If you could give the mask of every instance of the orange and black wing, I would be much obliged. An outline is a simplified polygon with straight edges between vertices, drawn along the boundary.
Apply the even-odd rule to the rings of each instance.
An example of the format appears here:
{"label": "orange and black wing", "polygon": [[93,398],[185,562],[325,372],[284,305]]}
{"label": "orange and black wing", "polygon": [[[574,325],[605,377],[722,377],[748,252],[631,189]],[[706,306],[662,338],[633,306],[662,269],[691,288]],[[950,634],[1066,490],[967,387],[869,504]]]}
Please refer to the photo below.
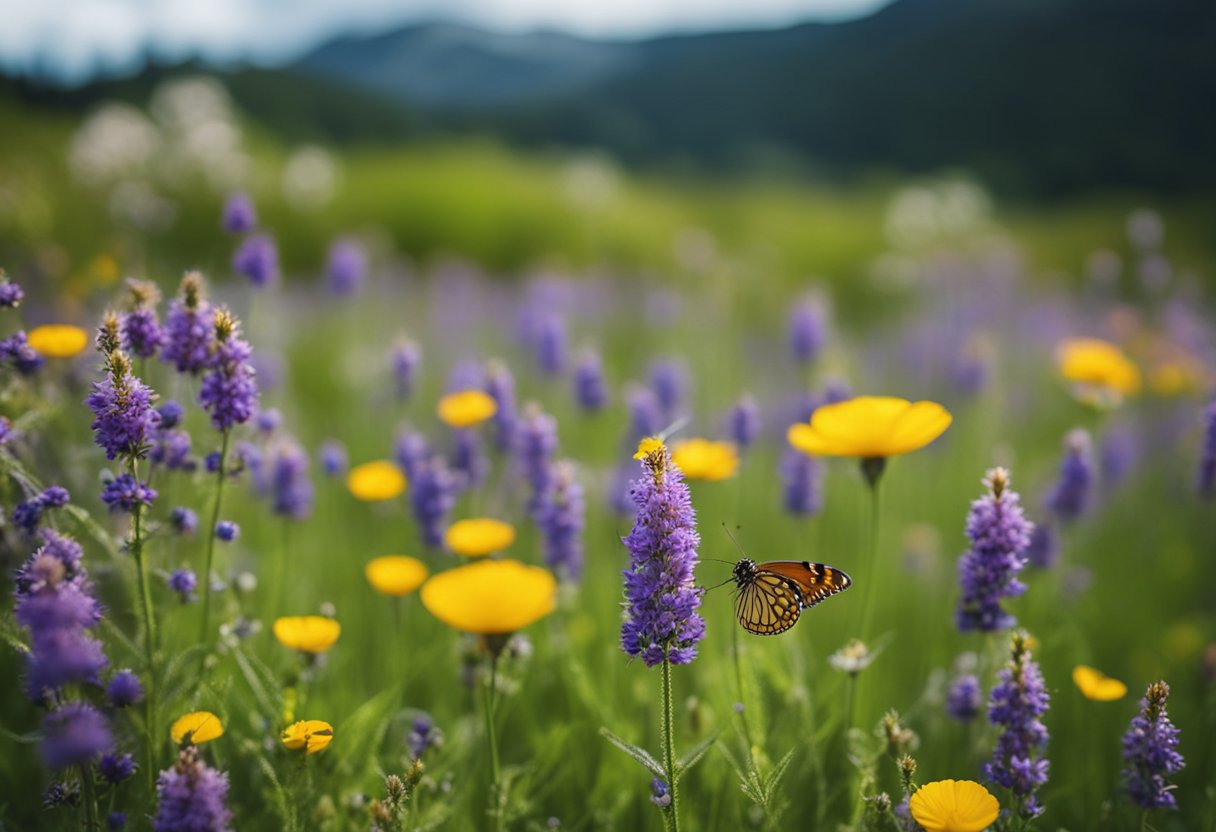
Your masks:
{"label": "orange and black wing", "polygon": [[762,635],[772,635],[786,631],[796,623],[800,615],[802,606],[800,592],[797,586],[779,574],[759,572],[741,586],[735,602],[736,615],[742,627],[752,633]]}
{"label": "orange and black wing", "polygon": [[841,570],[825,564],[801,561],[773,561],[757,565],[757,577],[763,576],[767,573],[794,582],[800,595],[800,604],[802,608],[812,607],[829,597],[848,589],[852,583],[851,578]]}

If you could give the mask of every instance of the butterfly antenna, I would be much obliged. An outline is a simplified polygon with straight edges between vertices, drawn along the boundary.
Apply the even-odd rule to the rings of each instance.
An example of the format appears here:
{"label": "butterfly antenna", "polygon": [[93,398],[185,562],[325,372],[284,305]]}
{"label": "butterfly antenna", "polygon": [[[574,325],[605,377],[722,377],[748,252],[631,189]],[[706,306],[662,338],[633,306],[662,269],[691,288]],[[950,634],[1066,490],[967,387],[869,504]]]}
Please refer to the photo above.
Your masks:
{"label": "butterfly antenna", "polygon": [[708,592],[721,587],[729,583],[735,579],[732,577],[723,581],[718,584],[712,586],[705,589],[706,592]]}
{"label": "butterfly antenna", "polygon": [[743,557],[747,557],[746,553],[743,549],[724,521],[721,525],[723,529],[739,551]]}
{"label": "butterfly antenna", "polygon": [[706,557],[702,557],[700,560],[708,562],[716,562],[728,565],[734,566],[734,562],[727,561],[722,559]]}

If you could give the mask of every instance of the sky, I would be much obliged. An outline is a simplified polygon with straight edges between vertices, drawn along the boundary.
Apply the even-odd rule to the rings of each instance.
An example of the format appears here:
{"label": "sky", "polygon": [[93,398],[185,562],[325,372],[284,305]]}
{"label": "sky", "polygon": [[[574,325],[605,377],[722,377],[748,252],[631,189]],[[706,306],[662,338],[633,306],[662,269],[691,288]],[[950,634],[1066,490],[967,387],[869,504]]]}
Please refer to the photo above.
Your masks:
{"label": "sky", "polygon": [[436,19],[461,20],[510,31],[555,28],[589,36],[629,38],[676,31],[698,31],[744,27],[770,27],[808,20],[834,20],[858,16],[885,4],[886,0],[586,0],[17,0],[6,3],[0,33],[0,65],[9,71],[34,72],[75,81],[97,72],[118,73],[137,64],[148,51],[159,58],[178,59],[199,55],[212,60],[272,63],[290,58],[337,34],[381,31],[409,22]]}

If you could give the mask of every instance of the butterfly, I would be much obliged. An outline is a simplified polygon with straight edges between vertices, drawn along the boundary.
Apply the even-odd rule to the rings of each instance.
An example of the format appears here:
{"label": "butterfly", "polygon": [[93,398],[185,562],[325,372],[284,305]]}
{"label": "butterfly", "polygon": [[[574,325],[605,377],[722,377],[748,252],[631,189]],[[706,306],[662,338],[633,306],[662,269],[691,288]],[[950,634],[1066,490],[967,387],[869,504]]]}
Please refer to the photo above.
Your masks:
{"label": "butterfly", "polygon": [[758,564],[745,556],[734,565],[733,574],[738,590],[735,602],[735,612],[741,626],[749,632],[760,635],[775,635],[790,629],[799,619],[801,611],[849,588],[853,582],[846,573],[832,566],[804,561],[772,561]]}

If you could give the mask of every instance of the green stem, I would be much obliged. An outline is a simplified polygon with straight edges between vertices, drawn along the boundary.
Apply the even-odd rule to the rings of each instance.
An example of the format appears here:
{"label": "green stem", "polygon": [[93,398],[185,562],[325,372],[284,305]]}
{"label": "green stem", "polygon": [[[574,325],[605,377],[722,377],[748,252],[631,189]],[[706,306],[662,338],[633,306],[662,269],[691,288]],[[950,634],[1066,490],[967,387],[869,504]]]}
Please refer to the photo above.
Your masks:
{"label": "green stem", "polygon": [[866,572],[861,578],[866,583],[863,597],[861,639],[866,642],[871,637],[874,615],[874,594],[878,576],[877,569],[879,542],[880,510],[880,479],[876,478],[869,488],[871,505],[869,529],[870,542],[868,562]]}
{"label": "green stem", "polygon": [[[148,579],[147,566],[143,551],[142,519],[143,505],[136,501],[132,514],[132,536],[129,548],[136,563],[137,577],[145,634],[144,640],[147,690],[144,701],[147,753],[146,768],[150,788],[154,783],[154,774],[157,769],[155,755],[157,728],[155,723],[156,709],[156,693],[155,650],[157,635]],[[129,471],[134,480],[139,481],[136,459],[132,459],[129,464]]]}
{"label": "green stem", "polygon": [[745,699],[742,669],[741,664],[738,632],[740,628],[732,625],[732,651],[739,703],[742,710],[740,714],[747,748],[748,759],[752,759],[754,745],[750,729]]}
{"label": "green stem", "polygon": [[502,802],[499,794],[500,776],[500,767],[495,725],[495,704],[498,655],[496,651],[491,657],[491,668],[488,687],[485,699],[486,705],[485,711],[487,732],[490,750],[491,764],[490,805],[489,810],[495,830],[503,830],[503,821]]}
{"label": "green stem", "polygon": [[217,488],[210,523],[206,530],[207,544],[202,576],[203,586],[203,599],[201,621],[200,643],[207,643],[210,631],[210,618],[212,587],[211,577],[217,525],[221,509],[224,485],[226,478],[226,464],[229,441],[229,431],[225,429],[222,433],[222,441],[217,476]]}
{"label": "green stem", "polygon": [[82,799],[85,818],[83,828],[92,832],[100,830],[100,826],[97,809],[92,767],[92,763],[84,763],[79,766],[82,785]]}
{"label": "green stem", "polygon": [[670,659],[665,656],[662,666],[663,726],[663,747],[668,786],[671,802],[664,815],[667,827],[672,832],[679,832],[677,785],[674,757],[674,717]]}

